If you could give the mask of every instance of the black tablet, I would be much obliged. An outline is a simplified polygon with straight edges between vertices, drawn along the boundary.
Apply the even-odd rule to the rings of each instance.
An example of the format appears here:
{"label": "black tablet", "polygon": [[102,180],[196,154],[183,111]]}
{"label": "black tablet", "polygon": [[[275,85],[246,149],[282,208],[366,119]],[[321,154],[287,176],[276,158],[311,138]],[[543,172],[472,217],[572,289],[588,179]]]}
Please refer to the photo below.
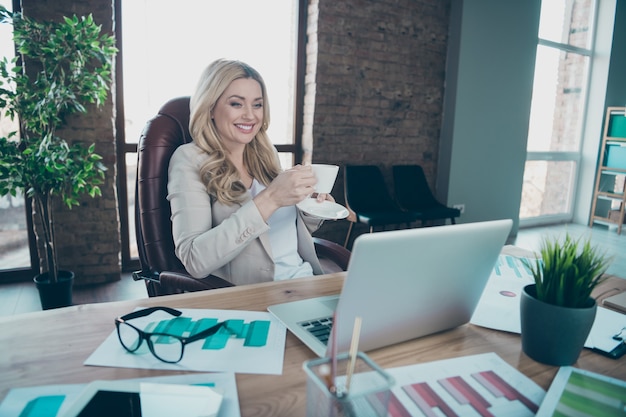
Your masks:
{"label": "black tablet", "polygon": [[[178,384],[159,384],[136,381],[93,381],[86,386],[77,399],[62,412],[59,417],[142,417],[145,410],[154,410],[148,415],[168,415],[170,408],[175,409],[178,416],[217,416],[222,400],[222,395],[207,386]],[[156,409],[158,414],[153,414]]]}

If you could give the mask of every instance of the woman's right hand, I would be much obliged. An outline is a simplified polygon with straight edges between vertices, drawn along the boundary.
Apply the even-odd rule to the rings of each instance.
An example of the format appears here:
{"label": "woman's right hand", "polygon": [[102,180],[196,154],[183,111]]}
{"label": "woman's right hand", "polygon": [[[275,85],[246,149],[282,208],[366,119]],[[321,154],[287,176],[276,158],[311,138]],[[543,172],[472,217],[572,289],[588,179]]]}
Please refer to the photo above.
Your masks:
{"label": "woman's right hand", "polygon": [[307,166],[296,165],[292,168],[282,172],[260,193],[253,199],[265,221],[279,208],[297,204],[314,192],[314,187],[317,182],[316,178],[311,167]]}

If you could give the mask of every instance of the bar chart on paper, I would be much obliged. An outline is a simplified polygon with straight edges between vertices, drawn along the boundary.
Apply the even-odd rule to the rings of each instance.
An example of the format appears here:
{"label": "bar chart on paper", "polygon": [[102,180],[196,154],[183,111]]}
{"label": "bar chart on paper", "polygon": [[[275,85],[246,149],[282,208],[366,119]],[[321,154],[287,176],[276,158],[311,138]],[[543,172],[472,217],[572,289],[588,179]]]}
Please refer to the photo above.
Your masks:
{"label": "bar chart on paper", "polygon": [[500,255],[494,266],[493,272],[495,275],[510,278],[515,278],[527,280],[532,279],[532,274],[525,262],[531,261],[530,259],[517,257],[509,255]]}
{"label": "bar chart on paper", "polygon": [[179,363],[164,363],[152,355],[147,343],[143,343],[135,352],[129,353],[121,345],[114,329],[107,338],[85,361],[85,365],[157,369],[186,370],[210,372],[236,372],[278,374],[282,373],[285,346],[286,328],[267,312],[234,310],[196,309],[183,309],[181,316],[174,318],[164,312],[156,312],[148,316],[134,319],[132,325],[148,333],[160,333],[159,337],[152,340],[154,344],[161,343],[166,344],[176,342],[170,335],[185,338],[206,330],[219,322],[224,322],[225,326],[209,337],[184,345],[184,355]]}
{"label": "bar chart on paper", "polygon": [[449,417],[464,416],[490,417],[503,416],[534,416],[538,410],[545,393],[538,385],[505,362],[495,354],[491,353],[408,366],[389,370],[396,380],[396,385],[393,391],[389,409],[391,417],[425,416],[430,417],[444,416]]}
{"label": "bar chart on paper", "polygon": [[538,417],[558,416],[588,416],[592,415],[596,417],[626,417],[626,381],[569,366],[562,366],[554,378],[537,414]]}
{"label": "bar chart on paper", "polygon": [[[267,342],[270,323],[268,320],[255,320],[248,322],[242,319],[230,319],[225,321],[227,329],[222,328],[215,334],[204,339],[202,343],[202,349],[225,349],[229,340],[243,339],[243,346],[264,346]],[[193,320],[189,317],[177,317],[172,319],[150,322],[142,329],[147,332],[170,334],[181,337],[188,337],[201,332],[217,324],[219,318],[202,318],[198,320]],[[157,340],[157,343],[172,343],[167,337],[162,337]],[[141,353],[149,353],[148,349],[146,345]]]}
{"label": "bar chart on paper", "polygon": [[492,329],[516,333],[520,333],[519,304],[523,288],[534,281],[532,275],[524,261],[527,258],[520,258],[508,255],[500,255],[470,321],[472,324]]}

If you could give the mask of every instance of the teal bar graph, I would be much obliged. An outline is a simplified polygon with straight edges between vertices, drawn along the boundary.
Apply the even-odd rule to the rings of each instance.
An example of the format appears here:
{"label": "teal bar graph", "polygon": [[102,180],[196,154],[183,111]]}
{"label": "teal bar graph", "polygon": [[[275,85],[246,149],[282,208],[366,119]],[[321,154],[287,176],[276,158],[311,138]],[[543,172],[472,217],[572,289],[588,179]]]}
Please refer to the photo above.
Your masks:
{"label": "teal bar graph", "polygon": [[[247,347],[262,347],[267,344],[270,327],[270,321],[264,320],[257,320],[247,323],[242,319],[231,319],[225,321],[225,326],[217,331],[217,333],[206,338],[202,345],[202,349],[213,350],[225,349],[230,339],[244,339],[243,345]],[[187,337],[200,332],[218,323],[218,318],[205,318],[194,321],[188,317],[176,317],[176,318],[149,323],[144,329],[147,332],[165,333],[182,337]],[[157,340],[157,343],[171,343],[171,339],[167,337],[162,337]]]}
{"label": "teal bar graph", "polygon": [[270,321],[253,321],[249,325],[244,344],[244,346],[249,346],[260,347],[265,345],[267,341],[267,336],[269,331]]}
{"label": "teal bar graph", "polygon": [[29,401],[19,415],[19,417],[55,417],[65,398],[65,395],[54,395],[52,396],[41,396]]}

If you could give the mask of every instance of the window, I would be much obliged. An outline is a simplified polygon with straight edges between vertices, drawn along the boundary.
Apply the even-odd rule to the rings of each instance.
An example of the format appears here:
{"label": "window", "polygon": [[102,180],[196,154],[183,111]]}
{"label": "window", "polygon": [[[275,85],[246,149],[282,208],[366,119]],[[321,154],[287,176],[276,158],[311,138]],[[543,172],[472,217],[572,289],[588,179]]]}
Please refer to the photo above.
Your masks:
{"label": "window", "polygon": [[117,34],[120,44],[123,73],[122,100],[118,88],[118,102],[123,101],[123,107],[117,112],[124,115],[123,131],[118,133],[119,147],[124,153],[118,157],[120,178],[125,178],[125,183],[120,185],[120,207],[126,208],[120,215],[122,223],[122,255],[123,269],[135,268],[132,261],[137,255],[134,226],[134,187],[136,171],[136,146],[144,125],[166,101],[174,97],[191,95],[202,70],[212,61],[219,58],[238,59],[251,65],[260,72],[267,84],[271,114],[269,134],[279,150],[283,167],[290,166],[299,159],[300,138],[296,132],[298,123],[296,108],[301,93],[298,87],[298,54],[303,53],[300,42],[304,28],[299,25],[302,14],[306,12],[306,1],[264,0],[232,0],[219,2],[202,0],[116,0],[117,15],[121,17],[121,32]]}
{"label": "window", "polygon": [[520,225],[529,225],[571,220],[573,215],[573,202],[580,158],[582,131],[585,114],[594,28],[595,0],[552,0],[542,2],[538,43],[527,147],[527,154],[520,212]]}
{"label": "window", "polygon": [[[32,276],[33,262],[29,240],[29,232],[30,228],[27,215],[29,206],[23,195],[19,195],[15,197],[9,196],[0,197],[0,278],[12,280],[24,276]],[[12,25],[0,23],[0,57],[5,57],[9,60],[15,58],[12,36]],[[0,112],[0,135],[4,137],[10,132],[19,130],[19,124],[17,120],[12,120]],[[11,0],[0,0],[0,4],[11,12],[13,4]]]}

